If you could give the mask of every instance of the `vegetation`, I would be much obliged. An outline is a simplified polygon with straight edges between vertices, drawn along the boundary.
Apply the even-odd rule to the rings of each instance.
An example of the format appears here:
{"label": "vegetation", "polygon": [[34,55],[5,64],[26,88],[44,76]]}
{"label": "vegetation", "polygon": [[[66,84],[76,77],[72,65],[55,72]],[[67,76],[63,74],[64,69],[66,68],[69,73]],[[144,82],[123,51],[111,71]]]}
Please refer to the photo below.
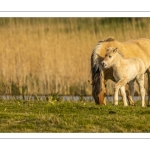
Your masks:
{"label": "vegetation", "polygon": [[[133,38],[139,38],[141,37],[150,38],[150,18],[0,18],[0,58],[1,61],[0,66],[0,94],[5,95],[23,95],[30,94],[34,95],[39,94],[46,95],[44,94],[58,93],[62,95],[91,95],[91,87],[87,81],[91,78],[90,71],[90,57],[93,49],[97,42],[110,36],[114,37],[121,42]],[[112,94],[112,83],[108,84],[108,94]]]}
{"label": "vegetation", "polygon": [[[150,121],[149,117],[150,111],[149,107],[141,108],[141,101],[136,101],[136,106],[132,107],[124,107],[122,101],[119,101],[119,106],[113,106],[109,100],[106,106],[101,106],[95,105],[94,101],[85,101],[82,95],[91,95],[91,85],[87,82],[91,78],[90,71],[90,57],[93,49],[98,41],[111,36],[120,41],[124,41],[133,38],[138,38],[142,37],[146,38],[150,38],[150,18],[0,18],[0,61],[0,95],[12,96],[11,100],[1,99],[0,102],[0,133],[13,132],[17,132],[21,133],[28,132],[32,133],[39,132],[57,132],[61,133],[72,132],[82,133],[89,132],[97,133],[136,132],[150,132]],[[66,101],[61,99],[58,95],[78,95],[79,97],[78,101],[74,100]],[[113,94],[113,83],[109,81],[107,85],[107,94]],[[34,95],[34,100],[30,99],[25,100],[25,95]],[[19,94],[24,100],[16,99]],[[41,101],[39,95],[45,96]]]}
{"label": "vegetation", "polygon": [[9,132],[18,133],[33,133],[37,132],[42,133],[48,132],[46,133],[120,133],[125,132],[129,133],[142,132],[150,132],[150,116],[149,118],[150,111],[149,107],[141,108],[141,101],[136,101],[136,106],[124,107],[121,99],[119,102],[119,106],[113,106],[110,100],[106,106],[101,106],[95,105],[94,101],[89,101],[82,99],[82,101],[80,96],[78,101],[64,101],[50,96],[49,99],[41,100],[0,100],[0,132],[3,133]]}

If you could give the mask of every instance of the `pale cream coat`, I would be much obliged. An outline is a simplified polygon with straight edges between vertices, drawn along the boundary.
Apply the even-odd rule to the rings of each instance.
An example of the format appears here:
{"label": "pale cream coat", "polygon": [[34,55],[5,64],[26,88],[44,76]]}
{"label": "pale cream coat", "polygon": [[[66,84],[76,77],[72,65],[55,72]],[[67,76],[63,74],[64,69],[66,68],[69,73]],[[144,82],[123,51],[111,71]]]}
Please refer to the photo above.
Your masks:
{"label": "pale cream coat", "polygon": [[128,83],[133,84],[133,80],[134,82],[135,78],[139,86],[142,100],[142,107],[146,106],[145,105],[145,97],[144,80],[145,66],[143,62],[140,58],[134,57],[136,58],[130,58],[126,59],[121,55],[117,49],[118,48],[109,47],[111,48],[107,48],[106,51],[105,57],[101,64],[105,69],[112,67],[113,69],[113,76],[116,82],[115,87],[114,101],[114,105],[118,105],[118,92],[120,88],[121,92],[123,98],[124,106],[127,106],[128,104],[126,99],[125,86]]}

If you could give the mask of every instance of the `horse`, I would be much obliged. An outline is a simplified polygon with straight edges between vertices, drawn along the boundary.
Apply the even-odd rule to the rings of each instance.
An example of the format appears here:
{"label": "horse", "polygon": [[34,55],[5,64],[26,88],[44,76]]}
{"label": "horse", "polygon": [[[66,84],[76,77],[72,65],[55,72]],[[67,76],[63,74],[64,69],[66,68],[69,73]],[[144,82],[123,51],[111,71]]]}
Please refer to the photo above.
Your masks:
{"label": "horse", "polygon": [[[148,77],[148,106],[150,106],[150,40],[145,38],[133,39],[124,42],[120,42],[116,40],[112,37],[110,37],[103,40],[101,40],[97,43],[92,52],[91,57],[91,74],[92,82],[91,80],[92,86],[92,95],[94,99],[96,104],[101,105],[106,105],[106,101],[105,97],[106,93],[105,81],[106,83],[108,79],[114,81],[115,83],[115,80],[113,76],[113,71],[112,67],[107,69],[103,68],[101,64],[101,63],[104,59],[105,55],[105,52],[106,48],[111,47],[117,47],[122,54],[123,54],[125,58],[133,57],[137,57],[143,60],[143,61],[145,68],[145,73],[147,73]],[[134,102],[132,98],[134,95],[134,84],[129,84],[129,90],[125,91],[127,92],[127,96],[130,105],[134,105]]]}
{"label": "horse", "polygon": [[123,98],[124,106],[128,106],[127,100],[126,99],[125,86],[127,83],[131,83],[132,84],[134,80],[136,80],[139,86],[140,91],[141,95],[142,103],[142,107],[145,107],[145,93],[144,82],[144,78],[145,68],[144,63],[141,59],[136,57],[132,58],[124,58],[124,56],[119,52],[117,48],[110,47],[106,49],[106,53],[104,59],[101,63],[102,67],[106,69],[112,67],[113,69],[113,76],[116,82],[115,87],[114,101],[113,103],[114,105],[118,105],[118,93],[119,89],[121,90],[121,94]]}

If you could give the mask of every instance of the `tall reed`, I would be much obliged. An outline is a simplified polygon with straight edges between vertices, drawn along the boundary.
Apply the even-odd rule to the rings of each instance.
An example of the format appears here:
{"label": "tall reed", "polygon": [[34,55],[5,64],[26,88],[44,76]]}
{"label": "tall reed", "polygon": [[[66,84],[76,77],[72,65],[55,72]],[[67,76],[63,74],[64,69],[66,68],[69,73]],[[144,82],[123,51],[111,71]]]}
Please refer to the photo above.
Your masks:
{"label": "tall reed", "polygon": [[[150,38],[150,18],[0,18],[0,61],[1,59],[0,68],[0,94],[49,94],[57,92],[62,95],[91,95],[91,87],[88,82],[88,79],[91,79],[90,70],[90,57],[93,49],[97,42],[110,36],[111,36],[120,41],[128,40],[132,38],[139,38],[141,37]],[[113,83],[108,82],[108,94],[113,93]]]}

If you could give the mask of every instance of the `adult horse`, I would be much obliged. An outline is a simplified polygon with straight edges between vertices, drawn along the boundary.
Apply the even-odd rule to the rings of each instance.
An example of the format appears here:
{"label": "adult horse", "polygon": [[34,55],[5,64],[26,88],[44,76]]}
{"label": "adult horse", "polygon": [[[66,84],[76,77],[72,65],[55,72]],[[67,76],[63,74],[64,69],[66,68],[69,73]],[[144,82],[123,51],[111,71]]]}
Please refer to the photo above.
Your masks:
{"label": "adult horse", "polygon": [[[107,69],[103,69],[102,65],[101,67],[101,62],[103,61],[105,56],[106,50],[109,47],[114,47],[118,48],[120,52],[124,55],[125,58],[136,57],[138,57],[143,60],[145,67],[145,73],[149,74],[148,75],[148,106],[150,106],[150,40],[145,38],[133,39],[130,40],[125,42],[120,42],[111,37],[104,40],[98,42],[93,51],[91,57],[91,64],[92,84],[92,94],[94,98],[96,104],[105,105],[106,105],[106,102],[105,97],[106,91],[105,82],[109,79],[113,81],[115,81],[113,75],[113,69],[111,68]],[[129,84],[129,89],[130,89],[127,94],[128,96],[129,101],[132,105],[133,102],[132,99],[134,92],[134,86],[133,84]]]}

